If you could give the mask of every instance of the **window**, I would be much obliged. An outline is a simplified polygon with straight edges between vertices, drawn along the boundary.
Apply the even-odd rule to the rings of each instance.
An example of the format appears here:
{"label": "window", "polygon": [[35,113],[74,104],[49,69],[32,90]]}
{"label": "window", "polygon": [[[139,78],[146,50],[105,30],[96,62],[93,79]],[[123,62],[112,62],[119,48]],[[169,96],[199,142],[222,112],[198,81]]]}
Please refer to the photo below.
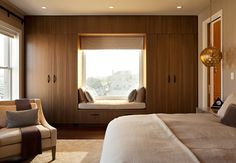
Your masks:
{"label": "window", "polygon": [[0,100],[11,100],[17,98],[19,98],[19,58],[18,41],[17,36],[3,29],[0,23]]}
{"label": "window", "polygon": [[127,99],[128,94],[133,90],[143,85],[143,72],[142,68],[143,49],[143,37],[134,37],[136,38],[130,37],[97,37],[87,38],[81,41],[83,61],[82,73],[83,75],[83,86],[90,90],[91,93],[98,99]]}
{"label": "window", "polygon": [[2,34],[0,34],[0,98],[1,100],[5,100],[10,99],[11,95],[11,72],[10,61],[11,45],[12,39]]}
{"label": "window", "polygon": [[141,67],[140,61],[142,53],[142,50],[83,50],[83,54],[85,66],[84,67],[84,78],[85,80],[84,85],[91,90],[93,90],[93,94],[99,98],[119,98],[126,97],[132,89],[138,88],[142,83],[140,82],[142,78],[142,74],[140,71],[140,65]]}

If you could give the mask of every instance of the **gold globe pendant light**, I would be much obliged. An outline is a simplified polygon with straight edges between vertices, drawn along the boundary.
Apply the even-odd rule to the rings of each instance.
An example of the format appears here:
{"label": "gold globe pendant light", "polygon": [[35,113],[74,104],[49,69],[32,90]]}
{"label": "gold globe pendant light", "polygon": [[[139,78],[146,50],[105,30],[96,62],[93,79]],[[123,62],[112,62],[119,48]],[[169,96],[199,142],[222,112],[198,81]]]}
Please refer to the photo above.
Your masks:
{"label": "gold globe pendant light", "polygon": [[[215,48],[217,47],[210,46],[208,47],[203,50],[200,55],[200,58],[203,64],[208,67],[214,67],[215,65],[220,63],[222,58],[222,54],[220,50],[221,49]],[[210,0],[210,23],[212,22],[211,18],[212,14],[212,0]]]}
{"label": "gold globe pendant light", "polygon": [[201,52],[200,57],[200,58],[203,64],[208,67],[214,67],[215,65],[220,63],[222,58],[222,54],[220,50],[215,47],[211,46],[206,48]]}

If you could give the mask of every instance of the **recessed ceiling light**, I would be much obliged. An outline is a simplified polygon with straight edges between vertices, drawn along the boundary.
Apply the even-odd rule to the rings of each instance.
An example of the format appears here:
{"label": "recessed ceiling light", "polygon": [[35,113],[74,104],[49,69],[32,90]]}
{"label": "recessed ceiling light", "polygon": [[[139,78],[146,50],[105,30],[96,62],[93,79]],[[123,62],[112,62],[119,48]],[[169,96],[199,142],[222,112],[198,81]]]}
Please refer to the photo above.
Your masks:
{"label": "recessed ceiling light", "polygon": [[114,8],[114,6],[110,6],[107,8],[112,9]]}
{"label": "recessed ceiling light", "polygon": [[177,9],[182,9],[184,7],[180,6],[177,6]]}
{"label": "recessed ceiling light", "polygon": [[47,7],[43,6],[44,7],[40,7],[43,9],[47,9]]}

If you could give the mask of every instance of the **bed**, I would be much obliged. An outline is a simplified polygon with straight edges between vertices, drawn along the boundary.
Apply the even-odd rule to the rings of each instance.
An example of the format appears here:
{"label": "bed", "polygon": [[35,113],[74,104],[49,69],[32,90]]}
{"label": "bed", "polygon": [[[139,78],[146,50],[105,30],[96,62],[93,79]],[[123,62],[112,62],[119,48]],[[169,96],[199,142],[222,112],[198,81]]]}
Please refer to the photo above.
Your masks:
{"label": "bed", "polygon": [[211,113],[201,113],[197,114],[160,114],[138,115],[123,116],[115,119],[110,122],[107,128],[104,141],[100,163],[170,163],[174,162],[187,163],[195,163],[199,162],[214,163],[223,163],[225,162],[230,163],[236,162],[236,128],[225,125],[221,123],[219,117]]}

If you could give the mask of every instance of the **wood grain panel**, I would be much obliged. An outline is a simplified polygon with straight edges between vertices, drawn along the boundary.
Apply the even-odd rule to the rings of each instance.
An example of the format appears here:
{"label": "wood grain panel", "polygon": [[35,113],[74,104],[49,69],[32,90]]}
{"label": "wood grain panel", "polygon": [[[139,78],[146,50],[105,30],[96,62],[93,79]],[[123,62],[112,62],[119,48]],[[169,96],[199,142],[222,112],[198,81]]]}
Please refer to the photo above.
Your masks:
{"label": "wood grain panel", "polygon": [[113,109],[115,110],[109,109],[110,110],[104,109],[83,109],[79,109],[81,110],[77,110],[75,123],[86,124],[104,124],[108,123],[115,118],[119,117],[120,116],[130,115],[135,114],[143,114],[147,113],[147,110],[145,109],[141,109],[137,110],[133,109]]}
{"label": "wood grain panel", "polygon": [[51,81],[48,82],[48,74],[51,78],[50,74],[52,69],[50,62],[51,62],[51,56],[47,54],[49,54],[49,50],[50,43],[48,35],[41,35],[35,34],[37,35],[27,35],[26,40],[27,42],[26,47],[26,51],[28,52],[26,56],[26,75],[27,73],[26,80],[27,87],[26,92],[26,97],[31,98],[40,98],[42,101],[43,108],[47,119],[48,119],[49,122],[51,119],[51,101],[50,103],[51,95]]}
{"label": "wood grain panel", "polygon": [[197,51],[197,36],[192,34],[185,34],[187,35],[183,35],[182,43],[183,53],[182,51],[183,56],[182,60],[183,60],[182,68],[183,72],[182,87],[182,103],[184,103],[183,108],[182,108],[184,112],[194,112],[196,111],[196,107],[198,103],[198,97],[197,93],[198,89],[198,84],[197,67],[198,69],[197,62],[198,58]]}
{"label": "wood grain panel", "polygon": [[169,85],[169,90],[168,113],[180,113],[184,112],[182,108],[182,107],[186,104],[182,103],[182,90],[183,84],[182,86],[183,81],[182,74],[183,71],[182,66],[184,64],[189,64],[187,63],[183,63],[182,57],[183,59],[182,44],[182,34],[171,34],[170,37],[170,44],[169,63],[170,69],[169,73],[170,75],[171,81]]}
{"label": "wood grain panel", "polygon": [[168,89],[169,57],[169,35],[159,34],[158,35],[154,34],[152,35],[148,35],[147,44],[147,77],[148,75],[147,82],[147,99],[148,99],[147,103],[148,109],[152,110],[151,111],[160,113],[163,112],[168,112]]}
{"label": "wood grain panel", "polygon": [[[27,92],[26,97],[42,97],[46,116],[55,123],[76,123],[81,122],[77,118],[86,119],[82,116],[90,113],[80,113],[77,109],[77,38],[78,34],[93,33],[145,33],[147,37],[146,51],[147,63],[147,109],[143,111],[133,111],[129,110],[125,111],[118,110],[118,111],[113,110],[110,112],[100,111],[105,116],[104,121],[98,118],[97,121],[101,122],[108,121],[116,116],[130,114],[161,112],[169,113],[180,112],[193,112],[193,107],[197,106],[197,16],[25,16],[25,35],[26,39],[25,43],[26,47],[26,84]],[[48,73],[57,75],[57,83],[51,83],[51,87],[43,83]],[[173,80],[173,74],[176,74],[177,86],[172,88],[169,86],[168,79],[170,72],[172,73],[171,80]],[[174,89],[176,93],[170,96],[170,90]],[[178,95],[177,100],[173,97]],[[173,59],[168,58],[173,55]],[[172,103],[170,108],[168,103]]]}
{"label": "wood grain panel", "polygon": [[60,34],[56,35],[55,36],[55,47],[54,64],[53,75],[55,75],[55,82],[53,82],[53,106],[55,118],[55,122],[70,123],[74,121],[74,114],[77,108],[77,35],[69,34]]}
{"label": "wood grain panel", "polygon": [[148,25],[147,29],[148,33],[157,33],[164,34],[162,33],[169,34],[180,34],[193,33],[197,34],[198,30],[197,26],[198,26],[197,22],[197,17],[193,16],[149,16],[148,19]]}
{"label": "wood grain panel", "polygon": [[87,33],[173,33],[171,34],[178,33],[193,33],[197,34],[197,16],[25,16],[25,28],[28,33],[45,33],[43,32],[50,33]]}

